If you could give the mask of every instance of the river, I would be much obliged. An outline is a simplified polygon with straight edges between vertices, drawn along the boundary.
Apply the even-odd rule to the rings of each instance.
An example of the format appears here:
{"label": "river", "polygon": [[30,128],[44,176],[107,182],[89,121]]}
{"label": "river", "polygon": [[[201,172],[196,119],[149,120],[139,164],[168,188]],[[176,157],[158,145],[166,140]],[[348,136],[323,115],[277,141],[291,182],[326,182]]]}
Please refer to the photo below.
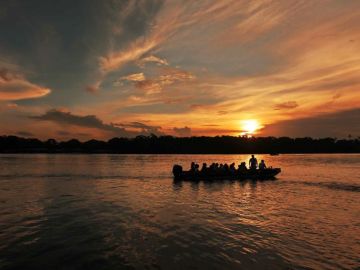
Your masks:
{"label": "river", "polygon": [[268,165],[282,168],[282,173],[273,181],[230,181],[193,183],[187,182],[174,183],[171,174],[172,165],[176,163],[189,167],[190,162],[237,162],[248,160],[250,155],[111,155],[31,154],[25,155],[1,154],[0,162],[0,269],[354,269],[360,266],[360,154],[282,155],[277,156],[257,155],[258,159],[265,159]]}

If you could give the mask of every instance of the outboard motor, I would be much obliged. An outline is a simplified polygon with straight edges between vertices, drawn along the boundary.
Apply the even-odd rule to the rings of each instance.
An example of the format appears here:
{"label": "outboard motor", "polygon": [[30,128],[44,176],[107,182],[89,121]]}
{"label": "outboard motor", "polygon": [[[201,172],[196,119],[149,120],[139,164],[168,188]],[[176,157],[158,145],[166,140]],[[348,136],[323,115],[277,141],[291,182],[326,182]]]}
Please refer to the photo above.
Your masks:
{"label": "outboard motor", "polygon": [[175,178],[179,178],[181,176],[182,172],[183,171],[182,166],[176,164],[173,166],[173,170],[172,171]]}

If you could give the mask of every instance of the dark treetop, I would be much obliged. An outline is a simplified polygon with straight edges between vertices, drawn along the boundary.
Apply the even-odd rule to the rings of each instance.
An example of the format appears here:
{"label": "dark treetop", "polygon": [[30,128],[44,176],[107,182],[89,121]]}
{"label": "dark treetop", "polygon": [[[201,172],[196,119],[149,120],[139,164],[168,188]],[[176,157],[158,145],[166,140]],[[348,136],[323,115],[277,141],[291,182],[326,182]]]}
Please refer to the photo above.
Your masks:
{"label": "dark treetop", "polygon": [[23,138],[15,136],[0,136],[0,153],[135,153],[192,154],[229,154],[252,153],[356,153],[360,153],[360,139],[344,139],[338,140],[334,138],[329,138],[315,139],[307,137],[303,138],[275,137],[239,137],[227,136],[205,137],[181,137],[163,136],[159,137],[152,135],[150,136],[138,136],[135,138],[113,138],[107,141],[91,140],[84,142],[74,139],[68,141],[60,142],[53,139],[49,139],[45,141],[33,138]]}

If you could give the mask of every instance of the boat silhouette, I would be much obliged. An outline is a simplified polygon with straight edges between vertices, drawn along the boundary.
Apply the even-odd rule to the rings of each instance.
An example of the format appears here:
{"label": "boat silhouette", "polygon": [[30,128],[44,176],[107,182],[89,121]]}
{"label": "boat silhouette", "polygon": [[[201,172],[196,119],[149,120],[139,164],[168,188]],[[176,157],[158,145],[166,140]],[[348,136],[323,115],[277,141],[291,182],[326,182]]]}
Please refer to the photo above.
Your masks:
{"label": "boat silhouette", "polygon": [[220,172],[211,172],[193,171],[191,170],[187,171],[183,171],[182,166],[175,164],[172,171],[173,172],[174,180],[193,181],[207,180],[211,181],[220,180],[272,180],[277,179],[274,177],[281,172],[281,168],[276,168],[256,169],[250,169],[241,172],[237,170],[238,171],[232,172],[228,171]]}

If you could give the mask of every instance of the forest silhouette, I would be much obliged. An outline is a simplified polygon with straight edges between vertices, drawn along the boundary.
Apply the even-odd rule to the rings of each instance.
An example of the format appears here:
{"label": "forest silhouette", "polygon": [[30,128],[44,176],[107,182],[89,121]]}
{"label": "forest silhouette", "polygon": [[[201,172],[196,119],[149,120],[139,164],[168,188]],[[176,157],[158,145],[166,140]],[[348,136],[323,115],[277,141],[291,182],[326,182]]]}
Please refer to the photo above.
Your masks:
{"label": "forest silhouette", "polygon": [[67,141],[58,141],[51,139],[44,141],[34,138],[25,138],[14,136],[0,136],[0,153],[120,153],[129,154],[133,153],[146,154],[236,154],[259,153],[277,154],[278,153],[360,153],[360,138],[341,139],[331,138],[324,138],[316,139],[308,137],[302,138],[276,137],[250,137],[240,136],[192,137],[152,136],[138,136],[134,138],[113,138],[107,141],[104,141],[92,139],[88,141],[82,142],[76,139],[72,139]]}

